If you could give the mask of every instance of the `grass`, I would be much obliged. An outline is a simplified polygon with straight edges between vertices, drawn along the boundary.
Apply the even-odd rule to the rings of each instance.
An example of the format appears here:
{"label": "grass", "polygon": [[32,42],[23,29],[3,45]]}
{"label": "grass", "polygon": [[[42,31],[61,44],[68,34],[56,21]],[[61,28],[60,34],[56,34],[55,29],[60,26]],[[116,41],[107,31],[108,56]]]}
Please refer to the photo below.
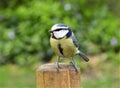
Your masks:
{"label": "grass", "polygon": [[22,67],[22,68],[15,65],[8,65],[4,66],[0,66],[0,88],[36,88],[35,85],[36,87],[35,83],[36,85],[35,80],[35,69],[27,67],[26,69],[26,67]]}
{"label": "grass", "polygon": [[120,88],[120,64],[116,64],[105,60],[98,60],[101,58],[97,57],[97,58],[99,59],[95,59],[96,57],[94,59],[92,56],[93,60],[91,60],[90,65],[89,64],[88,69],[84,70],[82,74],[81,83],[83,88]]}
{"label": "grass", "polygon": [[[96,71],[90,72],[92,71],[88,71],[87,74],[84,74],[83,72],[82,78],[82,82],[81,83],[83,87],[84,88],[120,88],[120,73],[117,71],[120,70],[120,69],[116,68],[118,69],[112,69],[115,68],[110,66],[112,65],[108,65],[108,62],[107,64],[103,63],[102,66],[103,64],[104,68],[98,67],[99,68],[94,70]],[[109,66],[109,70],[108,68]]]}
{"label": "grass", "polygon": [[[84,62],[82,63],[84,68],[85,69],[81,70],[81,74],[82,74],[81,78],[81,82],[82,88],[120,88],[120,65],[116,65],[107,61],[96,61],[96,59],[91,60],[88,64],[89,65],[84,64]],[[4,66],[0,66],[0,88],[36,88],[36,74],[35,76],[36,72],[36,66],[30,67],[21,67],[14,65],[6,65]]]}

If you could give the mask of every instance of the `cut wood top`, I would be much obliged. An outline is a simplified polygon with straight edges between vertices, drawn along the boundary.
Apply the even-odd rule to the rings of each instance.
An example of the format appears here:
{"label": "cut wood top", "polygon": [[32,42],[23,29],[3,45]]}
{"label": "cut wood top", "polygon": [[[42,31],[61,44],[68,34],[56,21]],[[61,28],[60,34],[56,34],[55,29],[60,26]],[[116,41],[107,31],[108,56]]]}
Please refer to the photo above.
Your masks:
{"label": "cut wood top", "polygon": [[[46,63],[48,64],[44,64],[40,66],[37,70],[38,71],[57,71],[56,66],[55,68],[55,63]],[[72,64],[64,63],[59,63],[60,67],[59,71],[71,70],[75,71],[75,69]]]}

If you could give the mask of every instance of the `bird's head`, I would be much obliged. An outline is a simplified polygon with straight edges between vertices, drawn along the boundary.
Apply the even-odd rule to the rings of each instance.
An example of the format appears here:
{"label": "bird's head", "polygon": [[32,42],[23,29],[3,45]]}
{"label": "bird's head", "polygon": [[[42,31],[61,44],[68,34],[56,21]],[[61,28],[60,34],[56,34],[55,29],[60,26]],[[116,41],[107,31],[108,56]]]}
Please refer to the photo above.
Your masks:
{"label": "bird's head", "polygon": [[67,25],[63,24],[57,24],[53,25],[50,31],[50,32],[52,36],[53,37],[57,39],[60,39],[64,37],[70,32],[71,32],[71,31]]}

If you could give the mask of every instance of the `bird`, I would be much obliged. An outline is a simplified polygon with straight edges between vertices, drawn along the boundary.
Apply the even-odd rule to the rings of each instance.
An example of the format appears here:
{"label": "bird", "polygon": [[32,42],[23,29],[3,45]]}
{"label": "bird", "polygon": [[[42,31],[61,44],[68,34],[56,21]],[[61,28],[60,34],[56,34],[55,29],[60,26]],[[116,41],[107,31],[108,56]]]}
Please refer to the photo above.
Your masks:
{"label": "bird", "polygon": [[79,46],[75,36],[74,35],[73,31],[65,24],[61,23],[56,23],[58,24],[54,24],[49,31],[51,33],[50,42],[51,47],[57,56],[57,60],[55,64],[56,69],[59,71],[60,67],[59,62],[61,57],[64,58],[71,58],[71,62],[77,72],[78,70],[78,68],[73,58],[75,55],[79,55],[84,60],[87,62],[89,61],[89,59],[84,53],[79,50]]}

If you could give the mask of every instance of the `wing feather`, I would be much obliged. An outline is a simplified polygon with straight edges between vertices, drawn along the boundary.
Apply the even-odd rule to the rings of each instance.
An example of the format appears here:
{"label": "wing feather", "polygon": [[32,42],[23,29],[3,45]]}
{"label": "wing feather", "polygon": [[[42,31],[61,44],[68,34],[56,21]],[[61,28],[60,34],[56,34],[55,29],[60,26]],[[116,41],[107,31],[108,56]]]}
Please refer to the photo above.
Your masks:
{"label": "wing feather", "polygon": [[75,37],[73,32],[72,31],[72,36],[71,37],[75,46],[78,47],[79,46],[76,38]]}

